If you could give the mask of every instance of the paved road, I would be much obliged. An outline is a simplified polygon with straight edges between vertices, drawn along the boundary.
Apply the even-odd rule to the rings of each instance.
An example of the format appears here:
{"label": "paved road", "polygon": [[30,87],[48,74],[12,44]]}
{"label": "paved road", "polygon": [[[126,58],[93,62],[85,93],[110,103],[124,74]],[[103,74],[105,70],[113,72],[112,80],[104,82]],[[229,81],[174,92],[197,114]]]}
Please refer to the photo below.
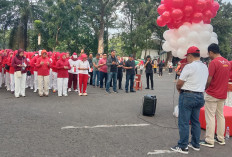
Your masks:
{"label": "paved road", "polygon": [[[168,157],[184,156],[184,155],[168,152],[154,155],[148,155],[149,152],[153,154],[155,150],[169,150],[170,147],[176,145],[179,137],[175,119],[172,115],[173,109],[173,94],[174,96],[174,104],[177,104],[178,95],[174,91],[173,75],[166,74],[161,78],[155,77],[155,91],[145,90],[133,94],[131,93],[127,94],[123,91],[119,91],[119,94],[106,94],[104,90],[97,88],[88,87],[89,97],[80,97],[75,93],[70,93],[68,97],[59,98],[56,94],[52,94],[47,98],[41,98],[30,90],[26,90],[27,97],[16,99],[10,93],[6,93],[4,89],[0,89],[0,157],[145,157],[149,156]],[[190,150],[189,157],[196,157],[207,156],[216,157],[220,156],[227,157],[231,156],[232,143],[230,139],[224,147],[217,145],[214,149],[202,148],[200,152]],[[147,94],[152,94],[157,96],[158,100],[156,116],[151,118],[139,115],[143,96]],[[61,129],[68,126],[73,126],[78,128],[70,129]],[[204,137],[205,131],[202,131],[202,138]],[[129,126],[136,123],[139,126]],[[140,124],[148,124],[144,126]]]}

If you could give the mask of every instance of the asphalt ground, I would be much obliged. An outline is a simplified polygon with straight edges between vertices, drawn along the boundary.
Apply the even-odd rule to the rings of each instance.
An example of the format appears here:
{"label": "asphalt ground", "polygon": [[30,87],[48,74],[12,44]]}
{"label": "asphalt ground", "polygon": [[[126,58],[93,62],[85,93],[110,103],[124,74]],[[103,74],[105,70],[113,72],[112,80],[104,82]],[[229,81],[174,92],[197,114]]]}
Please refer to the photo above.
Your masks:
{"label": "asphalt ground", "polygon": [[[178,102],[178,94],[175,90],[174,78],[174,74],[169,75],[165,71],[163,77],[154,76],[155,91],[144,89],[135,93],[126,93],[120,90],[118,94],[107,94],[104,90],[88,86],[88,97],[80,97],[74,92],[69,93],[69,97],[59,97],[51,92],[49,97],[40,97],[31,90],[27,89],[25,98],[16,98],[4,89],[0,89],[0,157],[145,157],[149,156],[168,157],[176,157],[187,156],[182,154],[165,151],[176,145],[179,138],[177,126],[177,119],[173,117],[173,111],[174,107]],[[206,156],[217,157],[232,157],[232,143],[230,138],[225,146],[220,146],[216,143],[214,148],[209,148],[201,147],[201,151],[197,152],[190,149],[188,156],[192,157],[202,157]],[[146,94],[156,95],[158,100],[156,114],[154,117],[145,117],[140,114],[143,98]],[[145,75],[143,78],[143,87],[146,87]],[[206,132],[202,129],[202,140]],[[68,126],[73,126],[75,128],[63,129]],[[155,154],[155,150],[162,150]],[[125,81],[124,75],[123,88]]]}

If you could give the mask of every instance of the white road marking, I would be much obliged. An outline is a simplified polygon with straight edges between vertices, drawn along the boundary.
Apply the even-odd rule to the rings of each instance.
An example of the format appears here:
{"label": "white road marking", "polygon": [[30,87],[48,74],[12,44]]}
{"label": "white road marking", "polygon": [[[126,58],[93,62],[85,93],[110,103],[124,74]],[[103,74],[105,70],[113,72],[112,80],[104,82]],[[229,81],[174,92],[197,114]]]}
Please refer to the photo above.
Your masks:
{"label": "white road marking", "polygon": [[102,128],[108,128],[123,127],[141,127],[150,126],[150,124],[126,124],[124,125],[103,125],[89,126],[83,126],[81,127],[69,126],[64,127],[60,128],[63,130],[64,129],[87,129]]}
{"label": "white road marking", "polygon": [[167,153],[168,154],[172,153],[176,153],[176,152],[168,150],[156,150],[153,152],[148,152],[147,156],[148,155],[154,155],[159,154],[163,154]]}

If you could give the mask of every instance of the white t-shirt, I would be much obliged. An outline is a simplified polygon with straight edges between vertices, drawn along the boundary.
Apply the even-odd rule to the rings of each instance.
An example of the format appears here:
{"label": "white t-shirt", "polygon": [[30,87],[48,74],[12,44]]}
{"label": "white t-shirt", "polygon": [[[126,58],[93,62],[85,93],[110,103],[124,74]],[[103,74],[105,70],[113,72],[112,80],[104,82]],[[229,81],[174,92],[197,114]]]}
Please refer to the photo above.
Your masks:
{"label": "white t-shirt", "polygon": [[77,66],[79,68],[88,68],[88,70],[79,70],[79,74],[88,74],[89,69],[90,71],[90,66],[88,60],[84,61],[84,62],[80,60],[79,59]]}
{"label": "white t-shirt", "polygon": [[208,76],[209,75],[207,66],[200,61],[195,61],[191,63],[186,65],[183,70],[181,74],[179,79],[185,82],[182,88],[180,89],[184,90],[187,90],[197,92],[203,92],[205,91],[205,87],[207,82]]}
{"label": "white t-shirt", "polygon": [[71,67],[71,69],[67,71],[70,73],[73,74],[78,74],[78,68],[77,68],[79,60],[74,61],[71,59],[69,59],[69,63]]}

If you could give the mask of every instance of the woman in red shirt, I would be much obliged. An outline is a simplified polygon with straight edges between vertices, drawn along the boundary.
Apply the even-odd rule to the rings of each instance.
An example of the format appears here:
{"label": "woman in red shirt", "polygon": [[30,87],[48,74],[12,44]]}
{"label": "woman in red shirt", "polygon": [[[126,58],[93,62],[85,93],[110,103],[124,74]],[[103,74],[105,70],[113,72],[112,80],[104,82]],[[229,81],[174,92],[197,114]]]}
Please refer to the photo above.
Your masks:
{"label": "woman in red shirt", "polygon": [[38,81],[39,93],[40,97],[46,96],[47,98],[49,94],[49,81],[50,67],[51,63],[49,57],[48,59],[48,54],[46,50],[42,50],[41,55],[41,56],[37,61],[36,65],[38,69]]}
{"label": "woman in red shirt", "polygon": [[53,92],[54,94],[57,90],[57,69],[56,65],[58,61],[60,58],[60,53],[58,52],[54,52],[54,55],[52,59],[52,79],[53,85],[52,83]]}
{"label": "woman in red shirt", "polygon": [[66,53],[62,53],[60,57],[60,60],[56,63],[57,73],[57,80],[58,92],[58,96],[61,97],[63,93],[63,96],[68,96],[67,92],[68,84],[68,80],[69,76],[68,71],[69,70],[71,69],[70,65],[67,59],[66,58]]}
{"label": "woman in red shirt", "polygon": [[10,85],[11,93],[14,94],[15,87],[14,76],[14,67],[12,65],[12,61],[14,57],[14,54],[12,50],[9,54],[8,63],[9,68],[10,66],[9,70],[10,78]]}

